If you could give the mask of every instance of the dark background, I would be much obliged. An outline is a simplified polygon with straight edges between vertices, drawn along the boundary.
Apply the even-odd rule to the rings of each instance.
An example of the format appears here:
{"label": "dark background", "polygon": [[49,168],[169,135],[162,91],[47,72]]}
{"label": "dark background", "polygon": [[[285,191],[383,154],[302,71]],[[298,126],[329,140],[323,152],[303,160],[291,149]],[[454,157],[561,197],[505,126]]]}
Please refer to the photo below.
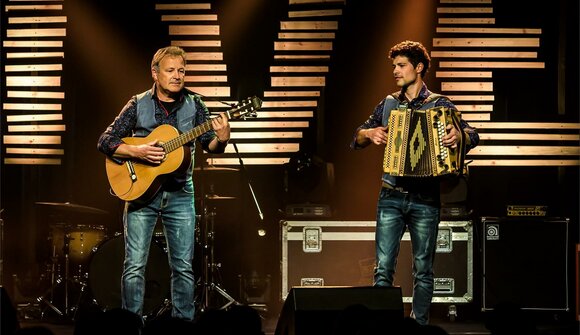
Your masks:
{"label": "dark background", "polygon": [[[34,202],[70,202],[106,210],[108,215],[80,215],[66,220],[106,226],[109,236],[121,231],[122,203],[110,196],[104,168],[104,157],[95,149],[98,137],[132,95],[150,88],[152,83],[149,68],[151,58],[156,49],[170,44],[166,24],[162,23],[152,1],[125,1],[122,7],[118,1],[87,0],[63,3],[68,18],[63,83],[66,96],[63,106],[67,131],[64,137],[65,155],[61,166],[32,166],[2,165],[1,205],[5,229],[4,282],[9,287],[13,274],[34,285],[45,271],[48,229],[64,218]],[[430,51],[435,23],[436,2],[415,1],[403,11],[395,1],[347,1],[333,47],[326,87],[322,88],[318,117],[301,144],[303,150],[335,165],[335,183],[332,189],[322,184],[322,200],[331,205],[333,213],[331,220],[374,220],[376,197],[380,187],[382,149],[377,147],[355,152],[348,148],[354,129],[363,122],[385,95],[396,90],[391,74],[391,64],[386,55],[391,46],[404,39],[422,40]],[[562,0],[541,6],[532,6],[516,1],[498,1],[493,3],[497,27],[542,28],[538,59],[546,63],[544,70],[494,69],[494,110],[491,121],[528,122],[579,122],[578,49],[578,2]],[[279,221],[284,219],[283,211],[285,202],[283,166],[246,166],[246,172],[216,175],[196,174],[197,192],[202,195],[212,183],[219,194],[236,196],[237,200],[198,205],[198,212],[205,205],[216,214],[216,257],[222,264],[221,274],[224,287],[238,299],[238,275],[247,276],[252,273],[272,277],[271,301],[274,305],[279,299]],[[550,216],[570,218],[571,247],[578,239],[579,169],[574,167],[471,167],[469,179],[469,201],[475,219],[484,216],[504,216],[507,204],[548,205]],[[236,4],[226,1],[213,1],[212,10],[218,13],[223,53],[233,99],[262,94],[269,86],[269,66],[273,65],[273,43],[279,30],[280,21],[287,18],[288,1],[255,0]],[[557,68],[565,65],[565,114],[558,115]],[[425,79],[432,91],[440,91],[440,82],[432,70]],[[262,221],[249,191],[249,177],[264,217]],[[558,64],[558,51],[564,40],[566,44],[566,64]],[[428,26],[422,31],[412,31],[406,28],[420,21]],[[257,228],[266,228],[266,238],[258,238]],[[252,7],[251,11],[236,10],[235,6]],[[204,159],[198,149],[196,159]]]}

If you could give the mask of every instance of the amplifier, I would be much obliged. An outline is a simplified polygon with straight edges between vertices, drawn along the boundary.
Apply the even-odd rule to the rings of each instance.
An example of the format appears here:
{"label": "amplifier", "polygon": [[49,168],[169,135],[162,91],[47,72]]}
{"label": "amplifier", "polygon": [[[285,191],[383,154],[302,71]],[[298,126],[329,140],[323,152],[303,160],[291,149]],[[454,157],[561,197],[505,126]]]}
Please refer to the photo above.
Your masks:
{"label": "amplifier", "polygon": [[501,218],[481,217],[483,235],[482,239],[483,263],[483,310],[493,310],[496,305],[507,302],[516,303],[523,309],[532,310],[569,311],[568,258],[568,230],[569,218],[519,217],[507,217]]}
{"label": "amplifier", "polygon": [[529,205],[531,206],[523,205],[507,205],[507,216],[546,216],[547,210],[547,206],[535,205]]}
{"label": "amplifier", "polygon": [[331,210],[329,205],[323,204],[307,204],[291,204],[287,205],[285,210],[287,218],[317,218],[315,217],[326,218],[331,217]]}

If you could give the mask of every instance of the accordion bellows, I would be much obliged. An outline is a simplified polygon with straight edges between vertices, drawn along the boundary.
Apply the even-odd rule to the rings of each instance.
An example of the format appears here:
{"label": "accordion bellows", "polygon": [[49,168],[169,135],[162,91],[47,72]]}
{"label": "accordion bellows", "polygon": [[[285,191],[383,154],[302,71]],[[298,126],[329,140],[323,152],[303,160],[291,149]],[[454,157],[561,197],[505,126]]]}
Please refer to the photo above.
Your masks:
{"label": "accordion bellows", "polygon": [[398,109],[390,111],[388,137],[384,155],[383,168],[384,172],[394,176],[419,177],[430,177],[451,174],[460,175],[463,171],[463,164],[465,153],[465,137],[463,131],[461,140],[456,148],[443,147],[442,138],[446,133],[447,124],[454,124],[457,129],[461,129],[459,113],[455,110],[443,107],[436,107],[425,110]]}

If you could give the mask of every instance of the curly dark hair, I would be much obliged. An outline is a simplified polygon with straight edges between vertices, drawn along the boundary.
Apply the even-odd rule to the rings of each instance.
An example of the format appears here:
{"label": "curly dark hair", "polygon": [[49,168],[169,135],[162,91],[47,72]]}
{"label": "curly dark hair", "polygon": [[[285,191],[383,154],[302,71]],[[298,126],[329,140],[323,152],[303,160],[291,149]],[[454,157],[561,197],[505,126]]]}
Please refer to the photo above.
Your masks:
{"label": "curly dark hair", "polygon": [[423,63],[423,69],[421,72],[421,76],[424,78],[429,68],[430,64],[430,57],[425,47],[419,42],[407,40],[397,44],[390,49],[389,56],[392,60],[398,56],[406,56],[415,68],[419,63]]}

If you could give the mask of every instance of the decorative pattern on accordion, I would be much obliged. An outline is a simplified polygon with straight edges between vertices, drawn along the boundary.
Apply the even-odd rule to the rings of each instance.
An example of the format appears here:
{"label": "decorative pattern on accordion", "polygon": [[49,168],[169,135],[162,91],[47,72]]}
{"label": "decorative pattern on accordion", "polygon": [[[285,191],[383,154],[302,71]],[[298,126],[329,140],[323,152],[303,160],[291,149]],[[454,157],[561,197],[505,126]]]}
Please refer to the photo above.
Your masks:
{"label": "decorative pattern on accordion", "polygon": [[437,176],[449,174],[458,174],[462,173],[465,148],[465,140],[461,141],[455,149],[444,147],[442,143],[442,138],[446,133],[445,129],[448,124],[453,124],[460,130],[459,114],[455,110],[444,107],[438,107],[425,110],[392,110],[390,114],[388,136],[384,157],[383,166],[384,172],[394,176],[423,177]]}

